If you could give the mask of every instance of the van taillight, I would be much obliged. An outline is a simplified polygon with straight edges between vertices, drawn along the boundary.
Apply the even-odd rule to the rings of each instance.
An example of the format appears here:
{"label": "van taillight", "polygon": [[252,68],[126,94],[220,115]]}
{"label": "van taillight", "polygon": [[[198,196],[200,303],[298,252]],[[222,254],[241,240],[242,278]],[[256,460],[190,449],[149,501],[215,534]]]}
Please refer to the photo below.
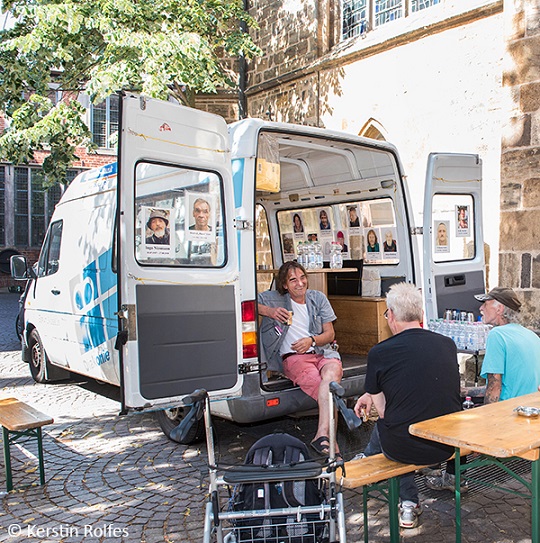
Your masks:
{"label": "van taillight", "polygon": [[243,355],[243,359],[258,357],[257,342],[255,301],[253,300],[243,302],[241,307],[242,311],[242,333]]}

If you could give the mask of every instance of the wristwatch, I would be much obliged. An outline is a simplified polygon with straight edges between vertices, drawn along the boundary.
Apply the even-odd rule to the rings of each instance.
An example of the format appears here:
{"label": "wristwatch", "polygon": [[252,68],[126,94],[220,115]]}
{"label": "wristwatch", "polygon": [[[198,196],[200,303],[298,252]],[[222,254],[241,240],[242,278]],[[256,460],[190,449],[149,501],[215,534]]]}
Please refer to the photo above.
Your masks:
{"label": "wristwatch", "polygon": [[311,340],[312,340],[311,347],[315,347],[316,346],[316,342],[314,336],[310,336]]}

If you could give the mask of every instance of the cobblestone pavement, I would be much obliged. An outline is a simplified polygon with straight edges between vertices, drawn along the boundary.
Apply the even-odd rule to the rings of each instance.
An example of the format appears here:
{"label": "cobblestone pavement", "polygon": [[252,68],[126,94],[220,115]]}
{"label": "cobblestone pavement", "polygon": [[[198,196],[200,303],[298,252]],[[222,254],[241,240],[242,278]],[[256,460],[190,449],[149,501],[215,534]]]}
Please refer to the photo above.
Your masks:
{"label": "cobblestone pavement", "polygon": [[[182,446],[165,438],[151,414],[118,415],[120,404],[73,383],[42,385],[33,382],[26,364],[20,361],[19,346],[14,329],[18,295],[1,292],[0,297],[0,398],[13,396],[54,417],[54,424],[43,428],[47,485],[30,487],[1,494],[0,527],[0,542],[106,542],[187,543],[202,541],[202,524],[206,490],[205,446]],[[469,492],[463,499],[463,543],[525,543],[530,541],[530,503],[522,498],[494,491]],[[241,462],[248,447],[258,438],[280,428],[307,441],[313,434],[317,419],[309,418],[285,419],[257,425],[241,426],[224,421],[215,421],[218,449],[222,461]],[[402,541],[424,543],[450,543],[455,539],[453,499],[451,493],[431,493],[421,486],[424,509],[419,528],[403,531]],[[14,485],[32,484],[37,478],[35,451],[13,446]],[[345,491],[348,542],[364,541],[359,492]],[[389,542],[388,516],[384,504],[370,500],[370,542]],[[340,430],[339,441],[346,458],[362,448],[369,436],[369,426],[363,426],[354,437]],[[3,458],[0,462],[0,491],[6,487]]]}

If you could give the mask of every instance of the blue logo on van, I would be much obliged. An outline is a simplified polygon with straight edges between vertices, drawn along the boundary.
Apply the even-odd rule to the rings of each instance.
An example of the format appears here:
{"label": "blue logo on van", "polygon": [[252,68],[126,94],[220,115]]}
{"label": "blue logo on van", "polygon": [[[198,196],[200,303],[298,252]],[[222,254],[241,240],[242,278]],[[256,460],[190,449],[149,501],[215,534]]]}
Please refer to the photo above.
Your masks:
{"label": "blue logo on van", "polygon": [[[95,260],[84,268],[81,276],[78,280],[78,284],[74,285],[74,302],[76,314],[80,315],[79,324],[80,341],[85,353],[101,346],[106,348],[105,342],[118,335],[118,323],[115,313],[117,309],[117,278],[111,267],[112,249],[109,249]],[[107,349],[96,357],[96,363],[100,365],[112,359]]]}

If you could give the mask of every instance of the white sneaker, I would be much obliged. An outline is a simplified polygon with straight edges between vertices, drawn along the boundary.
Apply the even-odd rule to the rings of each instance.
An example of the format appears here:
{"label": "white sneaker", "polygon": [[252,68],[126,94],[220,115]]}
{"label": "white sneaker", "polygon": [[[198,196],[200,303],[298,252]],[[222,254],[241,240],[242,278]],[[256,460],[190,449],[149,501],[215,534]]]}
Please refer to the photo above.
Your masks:
{"label": "white sneaker", "polygon": [[367,457],[366,456],[363,452],[360,452],[351,459],[351,461],[362,459]]}
{"label": "white sneaker", "polygon": [[[455,475],[443,472],[441,476],[426,476],[425,483],[427,487],[433,490],[449,490],[455,493]],[[467,481],[461,479],[460,484],[460,493],[464,493],[468,491],[468,486]]]}
{"label": "white sneaker", "polygon": [[418,524],[418,517],[422,512],[422,508],[420,504],[417,504],[411,501],[405,500],[400,505],[399,520],[399,524],[401,528],[410,529],[415,528]]}

